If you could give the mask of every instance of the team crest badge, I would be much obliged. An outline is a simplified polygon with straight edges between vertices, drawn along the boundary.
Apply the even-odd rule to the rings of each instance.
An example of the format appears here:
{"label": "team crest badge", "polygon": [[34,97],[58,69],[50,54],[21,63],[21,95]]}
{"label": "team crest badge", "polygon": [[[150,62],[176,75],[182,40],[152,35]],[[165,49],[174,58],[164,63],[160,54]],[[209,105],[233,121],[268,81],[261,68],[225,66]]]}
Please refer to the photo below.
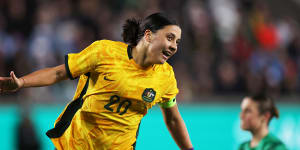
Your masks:
{"label": "team crest badge", "polygon": [[155,98],[156,94],[156,90],[155,92],[152,88],[146,88],[143,93],[142,95],[142,99],[147,102],[152,102]]}

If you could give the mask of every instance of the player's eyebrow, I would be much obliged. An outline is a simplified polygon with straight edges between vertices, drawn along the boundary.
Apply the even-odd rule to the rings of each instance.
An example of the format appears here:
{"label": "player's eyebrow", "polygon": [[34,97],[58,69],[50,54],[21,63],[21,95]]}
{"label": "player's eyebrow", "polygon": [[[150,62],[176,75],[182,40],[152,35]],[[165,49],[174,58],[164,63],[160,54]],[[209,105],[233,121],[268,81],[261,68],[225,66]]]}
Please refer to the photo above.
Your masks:
{"label": "player's eyebrow", "polygon": [[[175,39],[176,35],[175,34],[170,32],[171,33],[167,33],[168,36],[172,36],[173,39]],[[180,42],[181,39],[177,39],[176,42]]]}
{"label": "player's eyebrow", "polygon": [[171,33],[167,33],[168,36],[171,36],[173,39],[177,36],[175,34],[170,32]]}

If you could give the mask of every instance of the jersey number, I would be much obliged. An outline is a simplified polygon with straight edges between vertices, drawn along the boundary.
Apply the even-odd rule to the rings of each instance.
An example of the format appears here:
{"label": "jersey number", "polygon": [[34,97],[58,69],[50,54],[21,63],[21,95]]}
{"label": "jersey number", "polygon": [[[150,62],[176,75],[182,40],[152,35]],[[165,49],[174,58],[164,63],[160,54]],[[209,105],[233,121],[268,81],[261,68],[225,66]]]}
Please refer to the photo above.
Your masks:
{"label": "jersey number", "polygon": [[[119,113],[121,115],[125,114],[130,106],[131,106],[131,101],[127,100],[124,100],[120,102],[120,97],[116,95],[114,95],[110,97],[110,102],[104,106],[104,108],[112,112],[114,112],[114,111],[110,106],[115,104],[119,103],[119,104],[117,108],[116,113]],[[121,113],[120,111],[123,105],[124,105],[124,109]]]}

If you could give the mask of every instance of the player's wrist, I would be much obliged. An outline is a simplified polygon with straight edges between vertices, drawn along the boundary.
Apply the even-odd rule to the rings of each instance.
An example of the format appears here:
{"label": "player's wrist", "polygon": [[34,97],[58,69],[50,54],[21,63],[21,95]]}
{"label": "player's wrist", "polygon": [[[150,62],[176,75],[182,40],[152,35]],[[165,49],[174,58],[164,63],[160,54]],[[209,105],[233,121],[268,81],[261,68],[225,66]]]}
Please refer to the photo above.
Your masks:
{"label": "player's wrist", "polygon": [[18,88],[23,88],[25,85],[25,80],[22,78],[20,78],[21,82],[21,86]]}

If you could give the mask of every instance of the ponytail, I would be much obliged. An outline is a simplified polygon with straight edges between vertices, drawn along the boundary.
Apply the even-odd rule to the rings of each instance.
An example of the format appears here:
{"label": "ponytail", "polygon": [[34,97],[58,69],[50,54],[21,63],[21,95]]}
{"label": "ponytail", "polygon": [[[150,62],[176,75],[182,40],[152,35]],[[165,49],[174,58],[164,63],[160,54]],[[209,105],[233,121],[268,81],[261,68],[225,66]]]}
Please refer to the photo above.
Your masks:
{"label": "ponytail", "polygon": [[275,118],[279,118],[279,110],[275,107],[273,107],[272,110],[272,116],[277,117]]}
{"label": "ponytail", "polygon": [[175,20],[168,18],[165,14],[159,13],[155,13],[150,15],[143,20],[138,20],[134,18],[130,19],[127,19],[124,25],[123,26],[123,34],[122,32],[123,41],[128,44],[132,46],[136,46],[141,39],[144,35],[145,30],[149,30],[154,33],[168,25],[178,25]]}
{"label": "ponytail", "polygon": [[259,94],[259,95],[250,96],[250,98],[254,101],[258,103],[258,109],[261,114],[263,114],[267,112],[269,112],[271,115],[268,121],[268,123],[270,122],[273,117],[279,118],[279,111],[276,106],[275,103],[272,98],[267,96],[263,94]]}
{"label": "ponytail", "polygon": [[141,24],[140,20],[137,20],[134,18],[130,19],[127,19],[124,25],[123,26],[123,31],[122,35],[124,42],[125,42],[132,46],[136,46],[138,42],[140,37],[139,38],[140,31],[141,33],[140,24]]}

